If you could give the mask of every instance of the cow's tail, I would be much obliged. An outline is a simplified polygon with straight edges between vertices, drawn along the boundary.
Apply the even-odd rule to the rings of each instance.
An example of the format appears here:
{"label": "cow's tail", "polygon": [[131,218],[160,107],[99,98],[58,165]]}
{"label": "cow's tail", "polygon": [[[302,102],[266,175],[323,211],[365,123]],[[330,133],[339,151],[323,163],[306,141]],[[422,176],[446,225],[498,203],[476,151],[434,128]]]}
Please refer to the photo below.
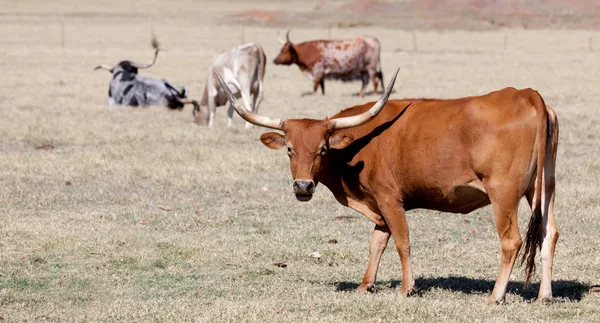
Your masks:
{"label": "cow's tail", "polygon": [[377,70],[376,74],[381,84],[383,90],[385,85],[384,81],[381,64],[381,45],[378,39],[376,39],[378,47],[377,54],[376,52],[377,66]]}
{"label": "cow's tail", "polygon": [[258,65],[259,70],[258,71],[259,79],[262,81],[264,77],[266,69],[266,56],[263,49],[261,45],[256,44],[256,45],[259,50],[259,67]]}
{"label": "cow's tail", "polygon": [[380,67],[378,67],[377,76],[379,78],[382,88],[383,89],[385,85],[383,77],[383,74]]}
{"label": "cow's tail", "polygon": [[262,100],[263,92],[263,81],[266,69],[266,56],[262,47],[263,46],[261,46],[257,44],[256,46],[257,46],[259,50],[258,79],[258,90],[256,102],[253,113],[257,113],[258,112],[258,108]]}
{"label": "cow's tail", "polygon": [[521,264],[526,261],[526,272],[525,287],[529,284],[531,277],[535,271],[535,258],[537,251],[541,247],[543,239],[542,228],[543,215],[542,212],[542,193],[543,187],[544,165],[546,150],[548,131],[548,112],[544,101],[537,91],[532,91],[534,92],[530,97],[530,101],[535,108],[538,119],[538,122],[535,147],[537,147],[537,163],[535,187],[534,196],[532,204],[532,211],[525,239],[525,246],[521,260]]}

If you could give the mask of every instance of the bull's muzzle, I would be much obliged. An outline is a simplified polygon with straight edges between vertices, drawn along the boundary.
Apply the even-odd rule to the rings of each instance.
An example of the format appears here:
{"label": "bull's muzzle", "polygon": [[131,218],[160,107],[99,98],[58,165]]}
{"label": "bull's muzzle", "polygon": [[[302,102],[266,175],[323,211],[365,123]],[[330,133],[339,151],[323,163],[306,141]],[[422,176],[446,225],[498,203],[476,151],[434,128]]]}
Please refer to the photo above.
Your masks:
{"label": "bull's muzzle", "polygon": [[300,201],[309,201],[312,197],[313,194],[315,190],[315,185],[314,181],[310,180],[295,180],[293,184],[293,189],[297,199]]}

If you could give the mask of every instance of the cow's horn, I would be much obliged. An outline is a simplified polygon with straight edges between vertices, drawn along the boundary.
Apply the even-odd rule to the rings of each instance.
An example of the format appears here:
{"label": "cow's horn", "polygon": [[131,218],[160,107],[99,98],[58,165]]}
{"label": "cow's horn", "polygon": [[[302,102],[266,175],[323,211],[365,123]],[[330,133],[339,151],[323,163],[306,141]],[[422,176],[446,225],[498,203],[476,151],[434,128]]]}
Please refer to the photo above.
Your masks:
{"label": "cow's horn", "polygon": [[263,116],[258,115],[252,112],[246,107],[236,99],[236,98],[220,75],[215,71],[212,72],[216,75],[221,87],[225,92],[230,102],[237,113],[246,121],[255,125],[278,130],[283,130],[282,120],[280,119]]}
{"label": "cow's horn", "polygon": [[98,66],[97,66],[93,69],[96,70],[101,69],[105,69],[110,72],[112,73],[112,70],[113,68],[107,65],[103,64]]}
{"label": "cow's horn", "polygon": [[133,66],[139,69],[143,69],[151,67],[156,61],[159,50],[160,49],[156,49],[153,60],[149,63],[145,65],[135,64],[137,63],[132,63],[132,67]]}
{"label": "cow's horn", "polygon": [[381,98],[376,102],[374,106],[367,111],[361,114],[354,116],[341,118],[331,119],[330,122],[333,129],[343,129],[352,127],[359,126],[366,123],[375,117],[382,110],[386,103],[392,91],[399,69],[397,69]]}
{"label": "cow's horn", "polygon": [[289,35],[291,31],[291,29],[287,29],[289,30],[286,32],[286,41],[289,43],[291,43],[289,36]]}
{"label": "cow's horn", "polygon": [[175,99],[179,102],[183,104],[193,104],[194,106],[199,103],[195,100],[189,99],[185,99],[175,96]]}

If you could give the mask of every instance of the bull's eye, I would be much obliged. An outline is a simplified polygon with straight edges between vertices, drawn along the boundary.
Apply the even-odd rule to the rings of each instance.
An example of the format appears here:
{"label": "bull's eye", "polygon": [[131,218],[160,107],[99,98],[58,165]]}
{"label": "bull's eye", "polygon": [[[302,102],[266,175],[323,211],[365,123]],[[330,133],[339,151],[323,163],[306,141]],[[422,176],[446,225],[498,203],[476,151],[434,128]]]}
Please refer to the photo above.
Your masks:
{"label": "bull's eye", "polygon": [[327,148],[325,145],[321,147],[320,151],[320,155],[325,155],[327,152]]}
{"label": "bull's eye", "polygon": [[291,156],[292,155],[292,151],[291,147],[288,146],[287,149],[287,154]]}

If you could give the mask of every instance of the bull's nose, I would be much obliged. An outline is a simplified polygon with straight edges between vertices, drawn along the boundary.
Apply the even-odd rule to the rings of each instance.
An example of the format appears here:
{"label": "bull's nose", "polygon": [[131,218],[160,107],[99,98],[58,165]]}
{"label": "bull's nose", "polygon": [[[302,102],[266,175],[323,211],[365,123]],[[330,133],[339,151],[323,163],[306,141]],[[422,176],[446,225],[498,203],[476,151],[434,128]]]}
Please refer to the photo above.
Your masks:
{"label": "bull's nose", "polygon": [[293,184],[293,189],[295,194],[313,194],[315,189],[315,185],[314,181],[310,180],[295,180]]}

